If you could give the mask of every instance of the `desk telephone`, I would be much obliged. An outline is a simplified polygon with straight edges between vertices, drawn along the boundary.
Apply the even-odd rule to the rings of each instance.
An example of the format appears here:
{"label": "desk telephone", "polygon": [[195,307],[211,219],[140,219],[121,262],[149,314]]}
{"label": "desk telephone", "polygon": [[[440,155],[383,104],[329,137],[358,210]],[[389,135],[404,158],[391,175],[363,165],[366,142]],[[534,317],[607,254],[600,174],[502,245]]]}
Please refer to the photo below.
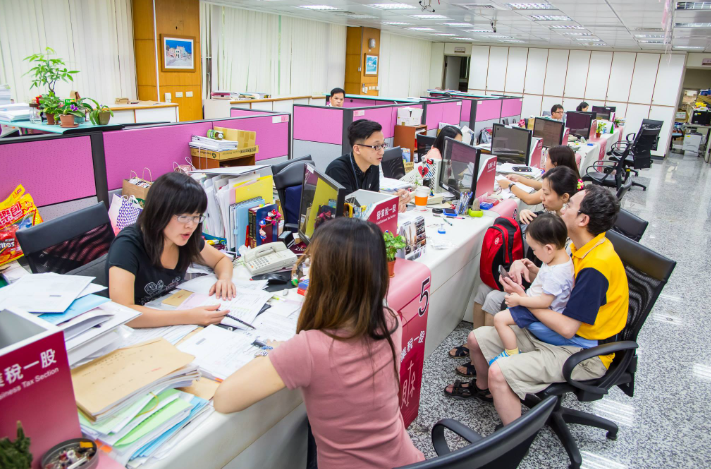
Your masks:
{"label": "desk telephone", "polygon": [[297,256],[292,252],[281,242],[275,242],[264,244],[251,250],[244,255],[244,262],[247,269],[252,275],[262,274],[276,271],[293,265],[297,260]]}

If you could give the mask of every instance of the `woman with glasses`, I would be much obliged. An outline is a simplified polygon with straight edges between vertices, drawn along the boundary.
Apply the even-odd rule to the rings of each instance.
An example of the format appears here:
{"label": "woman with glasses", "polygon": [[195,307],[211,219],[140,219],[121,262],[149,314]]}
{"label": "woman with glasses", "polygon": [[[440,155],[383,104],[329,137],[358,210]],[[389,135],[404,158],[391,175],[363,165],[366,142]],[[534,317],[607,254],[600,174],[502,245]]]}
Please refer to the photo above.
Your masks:
{"label": "woman with glasses", "polygon": [[157,327],[182,324],[206,325],[219,323],[229,311],[218,311],[219,305],[199,307],[187,310],[171,311],[159,310],[143,306],[174,289],[183,281],[188,267],[191,263],[196,262],[212,268],[218,280],[210,290],[210,294],[222,299],[233,299],[236,289],[232,282],[233,266],[230,259],[205,242],[201,235],[207,204],[207,197],[201,185],[185,174],[173,172],[159,177],[151,187],[145,202],[145,206],[136,223],[123,229],[111,244],[106,264],[110,298],[115,302],[139,311],[143,314],[129,323],[131,327]]}
{"label": "woman with glasses", "polygon": [[[380,180],[379,167],[385,151],[388,147],[380,123],[363,119],[354,122],[349,126],[348,131],[349,142],[352,147],[352,152],[335,159],[327,167],[326,174],[344,187],[347,195],[361,189],[375,192],[379,192],[379,184]],[[400,211],[404,213],[406,204],[410,199],[409,191],[401,190],[396,193],[400,198]]]}

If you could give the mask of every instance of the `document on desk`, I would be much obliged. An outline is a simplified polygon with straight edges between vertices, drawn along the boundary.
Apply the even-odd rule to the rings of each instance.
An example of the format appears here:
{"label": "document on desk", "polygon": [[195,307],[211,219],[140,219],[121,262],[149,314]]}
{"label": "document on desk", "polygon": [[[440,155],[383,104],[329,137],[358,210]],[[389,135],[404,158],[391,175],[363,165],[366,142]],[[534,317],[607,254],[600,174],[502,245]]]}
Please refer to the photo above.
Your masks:
{"label": "document on desk", "polygon": [[193,363],[197,365],[204,374],[210,378],[223,380],[254,358],[257,348],[252,345],[255,337],[252,333],[240,331],[230,331],[214,325],[210,325],[177,346],[179,351],[195,356]]}
{"label": "document on desk", "polygon": [[[217,277],[213,274],[197,277],[179,285],[180,289],[196,293],[207,295],[217,280]],[[265,280],[258,281],[242,280],[232,280],[238,292],[242,290],[262,290],[266,287],[268,282]]]}
{"label": "document on desk", "polygon": [[169,326],[153,328],[149,328],[131,329],[131,333],[129,337],[124,340],[124,347],[128,347],[155,339],[162,338],[173,344],[175,344],[199,326],[194,325],[179,325],[175,326]]}
{"label": "document on desk", "polygon": [[295,317],[291,316],[287,317],[278,314],[274,314],[269,310],[257,318],[253,325],[257,328],[254,332],[259,339],[264,340],[286,341],[293,337],[296,333],[298,315]]}
{"label": "document on desk", "polygon": [[0,290],[0,306],[11,307],[34,313],[64,313],[91,282],[94,277],[51,274],[37,274],[24,276],[11,285]]}

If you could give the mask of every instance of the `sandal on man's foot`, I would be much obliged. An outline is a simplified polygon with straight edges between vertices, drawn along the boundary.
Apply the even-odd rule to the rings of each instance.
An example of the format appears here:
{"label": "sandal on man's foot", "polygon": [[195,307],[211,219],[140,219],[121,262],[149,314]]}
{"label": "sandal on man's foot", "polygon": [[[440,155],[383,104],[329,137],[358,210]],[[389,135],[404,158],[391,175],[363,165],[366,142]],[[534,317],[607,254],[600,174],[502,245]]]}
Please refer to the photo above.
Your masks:
{"label": "sandal on man's foot", "polygon": [[476,380],[472,380],[469,387],[474,389],[474,396],[478,399],[484,402],[489,403],[493,403],[493,398],[490,393],[489,389],[480,389],[476,384]]}
{"label": "sandal on man's foot", "polygon": [[[460,366],[455,369],[456,374],[468,378],[475,378],[476,376],[476,370],[474,366],[471,362],[469,362],[465,364]],[[459,368],[463,367],[466,369],[466,373],[462,373]]]}
{"label": "sandal on man's foot", "polygon": [[463,345],[450,350],[449,355],[450,358],[464,358],[469,357],[469,348]]}
{"label": "sandal on man's foot", "polygon": [[[446,387],[444,390],[444,394],[449,397],[459,400],[470,399],[468,398],[474,397],[471,392],[470,383],[456,380],[452,386],[451,392],[448,392]],[[467,385],[466,387],[463,385]]]}

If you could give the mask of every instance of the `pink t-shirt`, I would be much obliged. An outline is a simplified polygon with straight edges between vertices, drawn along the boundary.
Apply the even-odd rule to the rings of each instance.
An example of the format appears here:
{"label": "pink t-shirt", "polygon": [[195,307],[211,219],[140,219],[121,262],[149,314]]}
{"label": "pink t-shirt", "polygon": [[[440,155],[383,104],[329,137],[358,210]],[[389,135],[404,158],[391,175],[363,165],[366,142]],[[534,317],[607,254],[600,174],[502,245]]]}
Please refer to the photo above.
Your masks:
{"label": "pink t-shirt", "polygon": [[[315,329],[301,332],[272,351],[268,356],[279,375],[289,389],[301,388],[309,419],[318,449],[318,465],[320,469],[339,468],[392,468],[424,460],[424,455],[416,449],[406,431],[398,403],[398,383],[395,376],[392,353],[386,340],[338,341]],[[402,330],[400,324],[393,336],[398,372]]]}
{"label": "pink t-shirt", "polygon": [[425,158],[430,159],[441,160],[442,156],[440,152],[437,148],[433,146],[430,149],[426,155]]}

